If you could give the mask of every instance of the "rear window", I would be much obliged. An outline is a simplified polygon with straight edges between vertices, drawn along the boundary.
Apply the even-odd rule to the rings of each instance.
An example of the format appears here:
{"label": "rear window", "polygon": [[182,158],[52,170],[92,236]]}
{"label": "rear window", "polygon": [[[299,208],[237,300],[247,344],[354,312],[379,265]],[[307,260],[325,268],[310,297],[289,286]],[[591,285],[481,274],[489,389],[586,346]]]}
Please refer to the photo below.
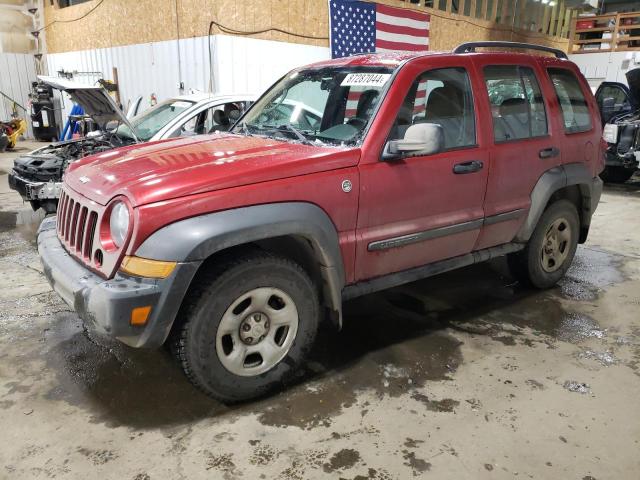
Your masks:
{"label": "rear window", "polygon": [[592,127],[591,115],[585,98],[577,78],[571,71],[565,69],[555,68],[550,68],[548,71],[558,98],[563,115],[565,133],[573,133],[589,131]]}

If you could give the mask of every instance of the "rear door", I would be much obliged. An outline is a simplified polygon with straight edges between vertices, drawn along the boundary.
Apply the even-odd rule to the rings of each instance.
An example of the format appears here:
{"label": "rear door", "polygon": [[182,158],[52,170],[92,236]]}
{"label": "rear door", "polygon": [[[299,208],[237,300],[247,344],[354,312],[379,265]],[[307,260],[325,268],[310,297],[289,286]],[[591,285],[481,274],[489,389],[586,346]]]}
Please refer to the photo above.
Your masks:
{"label": "rear door", "polygon": [[[365,155],[360,164],[360,199],[357,232],[356,280],[368,279],[468,253],[476,242],[483,220],[482,204],[486,189],[488,152],[478,141],[480,117],[475,105],[469,59],[461,56],[445,58],[430,57],[428,61],[418,60],[401,70],[380,112],[363,148]],[[445,151],[430,155],[417,155],[383,160],[383,149],[386,141],[404,138],[404,132],[415,123],[436,123],[444,127]]]}
{"label": "rear door", "polygon": [[[493,55],[477,59],[477,67],[484,82],[483,101],[489,103],[491,114],[491,162],[484,208],[486,219],[475,249],[482,249],[510,242],[522,224],[530,206],[530,195],[536,183],[544,171],[560,164],[561,153],[560,146],[561,138],[555,134],[554,121],[549,121],[550,104],[543,94],[540,78],[543,73],[535,60],[525,57],[516,61],[492,62]],[[516,58],[511,55],[506,58]]]}

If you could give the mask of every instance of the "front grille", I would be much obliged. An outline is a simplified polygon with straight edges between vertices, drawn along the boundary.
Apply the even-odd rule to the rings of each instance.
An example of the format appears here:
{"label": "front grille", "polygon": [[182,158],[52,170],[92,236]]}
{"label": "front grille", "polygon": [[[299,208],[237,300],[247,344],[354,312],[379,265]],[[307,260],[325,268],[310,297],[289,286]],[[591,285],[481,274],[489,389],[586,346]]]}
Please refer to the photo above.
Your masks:
{"label": "front grille", "polygon": [[104,252],[99,238],[99,223],[104,212],[104,207],[83,197],[64,186],[60,198],[57,213],[57,232],[60,240],[67,252],[91,269],[104,276],[111,276],[119,258],[121,252]]}

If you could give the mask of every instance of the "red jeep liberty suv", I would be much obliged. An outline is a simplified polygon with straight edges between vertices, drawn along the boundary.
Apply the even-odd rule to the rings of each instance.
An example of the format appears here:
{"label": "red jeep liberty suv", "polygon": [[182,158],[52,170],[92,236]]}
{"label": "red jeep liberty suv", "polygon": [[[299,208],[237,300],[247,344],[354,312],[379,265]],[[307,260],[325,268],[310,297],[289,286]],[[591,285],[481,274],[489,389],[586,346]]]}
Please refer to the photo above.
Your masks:
{"label": "red jeep liberty suv", "polygon": [[[343,300],[506,254],[515,277],[540,289],[554,286],[570,267],[578,243],[584,242],[602,190],[603,150],[598,108],[585,79],[562,51],[533,45],[504,42],[465,43],[450,53],[367,54],[317,63],[291,71],[270,88],[227,133],[175,139],[122,148],[84,158],[68,167],[57,217],[44,220],[39,232],[38,245],[46,275],[54,289],[87,323],[133,347],[157,347],[168,341],[190,380],[208,394],[225,401],[239,401],[262,395],[291,378],[312,346],[319,323],[327,318],[341,326]],[[475,51],[478,46],[543,50],[553,56]]]}

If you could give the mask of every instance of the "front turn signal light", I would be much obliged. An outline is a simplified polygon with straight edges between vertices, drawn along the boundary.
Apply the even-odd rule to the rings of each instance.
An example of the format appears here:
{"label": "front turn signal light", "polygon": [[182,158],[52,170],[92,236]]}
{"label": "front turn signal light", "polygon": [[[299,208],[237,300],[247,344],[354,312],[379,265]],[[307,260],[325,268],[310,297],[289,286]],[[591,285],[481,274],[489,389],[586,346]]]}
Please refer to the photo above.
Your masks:
{"label": "front turn signal light", "polygon": [[176,266],[177,262],[153,260],[132,256],[125,256],[120,267],[120,272],[130,275],[151,278],[158,278],[162,279],[166,278],[172,273]]}
{"label": "front turn signal light", "polygon": [[151,309],[151,306],[144,306],[135,308],[131,311],[130,325],[134,326],[142,326],[146,325]]}

